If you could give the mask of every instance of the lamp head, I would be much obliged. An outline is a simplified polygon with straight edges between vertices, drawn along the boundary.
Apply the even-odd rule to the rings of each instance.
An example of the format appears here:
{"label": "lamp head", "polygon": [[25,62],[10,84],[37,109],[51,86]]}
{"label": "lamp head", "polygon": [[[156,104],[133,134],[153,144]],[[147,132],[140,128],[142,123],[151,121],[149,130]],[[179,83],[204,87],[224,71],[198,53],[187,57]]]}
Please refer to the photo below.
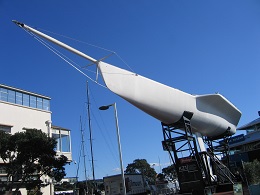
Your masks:
{"label": "lamp head", "polygon": [[99,107],[99,110],[105,110],[109,109],[110,105],[106,106],[103,106]]}

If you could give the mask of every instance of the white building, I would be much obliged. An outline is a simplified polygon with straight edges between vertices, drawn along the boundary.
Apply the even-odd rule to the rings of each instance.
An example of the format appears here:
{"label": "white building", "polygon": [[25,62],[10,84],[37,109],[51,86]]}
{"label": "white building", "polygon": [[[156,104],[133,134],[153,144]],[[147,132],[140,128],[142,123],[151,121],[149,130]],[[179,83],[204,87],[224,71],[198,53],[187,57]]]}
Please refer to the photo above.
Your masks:
{"label": "white building", "polygon": [[[70,162],[72,160],[71,147],[70,130],[56,126],[52,125],[51,118],[50,102],[51,98],[49,97],[27,91],[4,85],[0,84],[0,130],[8,132],[12,134],[28,129],[37,129],[41,130],[46,133],[50,136],[55,138],[57,142],[57,153],[65,155]],[[48,185],[48,186],[42,189],[44,194],[53,194],[53,189],[52,185]],[[6,181],[6,175],[4,171],[0,166],[0,176],[1,181]],[[21,190],[22,194],[27,194],[25,189]],[[45,182],[51,183],[50,179],[46,178]],[[2,162],[0,158],[0,165],[3,161]]]}

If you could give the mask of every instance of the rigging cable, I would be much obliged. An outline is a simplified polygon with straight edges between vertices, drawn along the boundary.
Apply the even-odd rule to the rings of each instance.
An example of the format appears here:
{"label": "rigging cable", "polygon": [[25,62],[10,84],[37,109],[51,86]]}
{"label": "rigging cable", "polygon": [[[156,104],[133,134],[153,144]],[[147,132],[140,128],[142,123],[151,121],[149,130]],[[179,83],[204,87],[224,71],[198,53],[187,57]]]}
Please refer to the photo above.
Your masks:
{"label": "rigging cable", "polygon": [[92,81],[101,86],[105,88],[107,88],[107,87],[99,83],[90,77],[74,65],[70,62],[69,61],[69,60],[73,62],[72,60],[71,60],[63,54],[53,47],[38,36],[33,33],[30,32],[24,29],[27,33],[34,37],[34,38],[48,49],[51,51],[66,62],[75,69],[82,74]]}
{"label": "rigging cable", "polygon": [[82,41],[81,41],[77,39],[73,38],[63,35],[56,33],[43,29],[39,28],[39,30],[47,32],[51,34],[57,35],[63,37],[74,41],[77,42],[88,45],[89,46],[94,47],[108,52],[112,52],[111,53],[116,55],[132,72],[135,72],[126,62],[121,56],[114,51],[108,49],[92,44]]}
{"label": "rigging cable", "polygon": [[[108,130],[105,131],[107,133],[105,136],[105,134],[99,124],[98,120],[94,114],[94,113],[91,108],[92,117],[95,121],[98,128],[99,129],[102,136],[105,141],[106,144],[109,151],[110,151],[111,155],[112,156],[115,163],[118,164],[116,156],[117,155],[113,152],[116,150],[112,140],[111,139],[110,134],[108,134]],[[91,96],[96,108],[98,108],[96,100],[93,96],[92,98],[92,93],[91,89],[89,89],[90,91],[90,96]],[[108,129],[108,127],[106,126],[104,121],[100,114],[100,112],[97,113],[99,113],[99,117],[101,118],[102,123],[105,128],[106,129]]]}

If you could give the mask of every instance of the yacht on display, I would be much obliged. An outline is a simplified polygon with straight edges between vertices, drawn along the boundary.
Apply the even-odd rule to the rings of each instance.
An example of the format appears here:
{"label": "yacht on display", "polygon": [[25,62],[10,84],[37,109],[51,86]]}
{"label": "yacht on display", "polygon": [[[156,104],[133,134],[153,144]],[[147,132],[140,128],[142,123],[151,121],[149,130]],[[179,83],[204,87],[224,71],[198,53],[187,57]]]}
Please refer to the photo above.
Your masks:
{"label": "yacht on display", "polygon": [[163,123],[168,125],[176,123],[180,120],[184,112],[192,113],[192,116],[190,120],[191,124],[192,132],[200,136],[204,136],[212,138],[219,138],[232,135],[236,133],[236,128],[241,116],[240,110],[233,105],[233,104],[220,94],[193,95],[174,88],[155,81],[132,72],[93,58],[76,49],[45,34],[23,23],[16,21],[12,21],[20,27],[68,50],[90,61],[97,66],[98,69],[102,76],[107,88],[141,110],[162,122]]}

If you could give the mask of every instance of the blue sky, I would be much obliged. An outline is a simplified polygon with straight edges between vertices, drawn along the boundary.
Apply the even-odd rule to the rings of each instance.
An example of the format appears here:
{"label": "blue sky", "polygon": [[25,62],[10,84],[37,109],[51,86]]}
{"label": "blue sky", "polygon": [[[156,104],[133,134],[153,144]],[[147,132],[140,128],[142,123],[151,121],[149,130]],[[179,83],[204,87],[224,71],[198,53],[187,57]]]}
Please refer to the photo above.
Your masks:
{"label": "blue sky", "polygon": [[[98,1],[81,0],[77,1],[59,0],[54,1],[0,0],[1,46],[1,78],[1,83],[52,97],[51,103],[52,117],[53,124],[71,129],[72,139],[73,159],[78,162],[67,166],[67,176],[76,176],[77,169],[81,143],[80,122],[81,116],[85,133],[87,173],[91,179],[89,139],[86,112],[86,83],[88,79],[36,41],[24,31],[13,24],[11,20],[17,20],[40,30],[71,45],[92,57],[99,59],[109,54],[110,52],[87,45],[90,44],[114,51],[127,63],[124,63],[115,55],[109,58],[108,62],[125,69],[130,68],[139,74],[173,87],[192,94],[209,94],[217,92],[223,95],[243,112],[238,127],[257,118],[257,114],[260,96],[258,85],[259,81],[260,45],[260,2],[255,0],[249,1],[231,0],[225,1],[208,1],[204,0],[192,1],[152,1],[148,0],[138,1]],[[145,159],[154,166],[157,172],[169,164],[168,153],[162,150],[161,142],[163,138],[160,122],[134,107],[108,90],[94,83],[89,81],[91,109],[91,117],[96,178],[121,173],[116,171],[119,167],[114,116],[112,109],[107,111],[98,111],[99,106],[113,103],[117,103],[124,166],[139,158]],[[89,62],[67,52],[63,52],[81,66],[89,65]],[[81,158],[79,179],[84,179],[83,158]],[[62,35],[78,40],[77,42],[60,36]],[[85,71],[93,77],[93,73]]]}

